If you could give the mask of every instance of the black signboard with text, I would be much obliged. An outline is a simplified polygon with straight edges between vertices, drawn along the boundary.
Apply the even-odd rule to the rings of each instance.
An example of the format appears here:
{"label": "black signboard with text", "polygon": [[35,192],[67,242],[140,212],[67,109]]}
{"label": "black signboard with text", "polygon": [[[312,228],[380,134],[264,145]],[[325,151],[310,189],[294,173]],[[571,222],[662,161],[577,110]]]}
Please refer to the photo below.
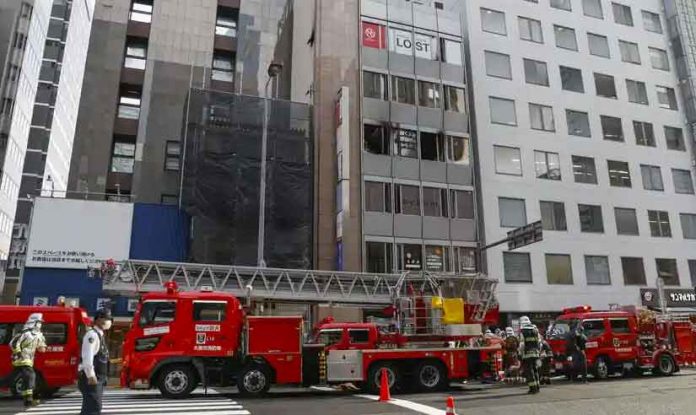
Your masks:
{"label": "black signboard with text", "polygon": [[[667,307],[672,308],[696,308],[696,291],[693,289],[664,289]],[[659,294],[657,289],[640,289],[641,302],[643,306],[650,307],[659,308],[660,306]]]}

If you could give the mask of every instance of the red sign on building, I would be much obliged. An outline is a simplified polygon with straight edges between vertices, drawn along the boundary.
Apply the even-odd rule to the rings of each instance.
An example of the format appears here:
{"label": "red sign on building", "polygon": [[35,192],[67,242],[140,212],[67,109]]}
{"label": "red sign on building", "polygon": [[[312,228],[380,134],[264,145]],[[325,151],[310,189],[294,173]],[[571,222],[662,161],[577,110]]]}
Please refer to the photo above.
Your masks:
{"label": "red sign on building", "polygon": [[386,48],[386,44],[385,27],[381,25],[373,23],[366,22],[362,22],[362,44],[366,47],[382,49]]}

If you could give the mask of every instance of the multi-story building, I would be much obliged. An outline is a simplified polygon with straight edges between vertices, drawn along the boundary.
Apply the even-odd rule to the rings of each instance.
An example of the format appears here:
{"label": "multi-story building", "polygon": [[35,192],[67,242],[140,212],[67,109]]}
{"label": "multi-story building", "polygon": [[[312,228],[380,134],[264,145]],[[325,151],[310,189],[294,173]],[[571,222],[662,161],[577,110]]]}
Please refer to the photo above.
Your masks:
{"label": "multi-story building", "polygon": [[356,100],[357,131],[342,133],[339,125],[337,136],[338,172],[337,193],[338,262],[348,269],[359,269],[370,272],[387,272],[417,270],[442,271],[474,270],[475,266],[474,254],[478,236],[474,164],[471,150],[471,131],[467,99],[468,93],[464,47],[463,1],[422,2],[364,0],[359,3],[358,68],[355,74],[358,90],[350,96]]}
{"label": "multi-story building", "polygon": [[[206,0],[197,2],[145,0],[97,1],[84,85],[68,188],[71,192],[87,193],[94,199],[132,199],[139,202],[164,203],[177,203],[180,186],[180,144],[187,95],[192,87],[264,97],[268,66],[277,54],[276,48],[284,32],[278,30],[288,17],[302,18],[312,13],[288,14],[292,2],[285,0]],[[300,47],[293,45],[287,53],[300,54]],[[306,86],[301,97],[307,103]],[[300,27],[311,31],[311,24]]]}
{"label": "multi-story building", "polygon": [[[35,85],[28,136],[25,142],[21,181],[17,191],[11,250],[5,272],[9,281],[17,281],[24,263],[26,252],[27,236],[34,198],[39,195],[64,197],[67,187],[67,179],[85,66],[85,61],[91,28],[94,0],[83,1],[74,3],[70,0],[37,1],[32,19],[47,20],[39,35],[44,45],[41,57],[38,81]],[[37,13],[37,8],[46,7],[49,13],[47,17]]]}
{"label": "multi-story building", "polygon": [[7,263],[13,231],[13,225],[24,163],[38,82],[51,11],[52,4],[44,1],[33,5],[33,1],[4,0],[0,4],[0,67],[3,75],[0,81],[0,158],[2,165],[0,192],[0,260],[3,270],[0,280],[0,290],[10,293],[2,301],[12,301],[17,284],[17,280],[13,278],[5,278],[4,268]]}
{"label": "multi-story building", "polygon": [[696,202],[693,183],[692,135],[687,127],[676,63],[662,0],[527,0],[505,1],[477,0],[466,2],[480,166],[481,193],[487,241],[503,238],[508,230],[541,219],[545,241],[510,252],[499,246],[486,254],[489,273],[502,281],[498,293],[502,310],[510,313],[559,311],[562,307],[583,304],[606,308],[611,304],[640,304],[640,288],[655,287],[660,276],[667,287],[692,287],[696,279]]}

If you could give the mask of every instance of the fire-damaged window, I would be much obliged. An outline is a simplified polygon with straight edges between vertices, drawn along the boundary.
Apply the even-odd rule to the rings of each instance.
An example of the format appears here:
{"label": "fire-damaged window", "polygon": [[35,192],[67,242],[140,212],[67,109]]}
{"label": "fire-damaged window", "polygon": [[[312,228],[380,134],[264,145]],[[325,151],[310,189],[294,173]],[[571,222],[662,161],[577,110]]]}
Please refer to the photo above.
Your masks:
{"label": "fire-damaged window", "polygon": [[173,321],[175,317],[176,303],[175,301],[148,301],[143,303],[140,314],[139,323],[141,327],[145,327],[149,326],[169,323]]}
{"label": "fire-damaged window", "polygon": [[218,322],[226,320],[226,314],[227,302],[219,302],[195,301],[193,304],[193,321],[214,321]]}

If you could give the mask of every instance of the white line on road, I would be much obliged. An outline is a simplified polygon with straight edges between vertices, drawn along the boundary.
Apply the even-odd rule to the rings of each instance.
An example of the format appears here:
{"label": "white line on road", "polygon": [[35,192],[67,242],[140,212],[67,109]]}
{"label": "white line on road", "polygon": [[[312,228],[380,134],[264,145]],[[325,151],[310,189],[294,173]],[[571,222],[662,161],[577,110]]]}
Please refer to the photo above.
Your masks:
{"label": "white line on road", "polygon": [[[171,403],[165,407],[167,408],[152,408],[152,404],[132,404],[126,405],[122,404],[112,405],[104,405],[102,410],[109,409],[121,409],[125,410],[130,409],[141,409],[147,412],[165,412],[169,410],[214,409],[243,409],[242,405],[235,405],[227,403],[212,403],[203,405],[199,404],[187,404]],[[40,412],[44,412],[48,410],[56,411],[57,410],[80,410],[82,405],[69,405],[61,406],[57,405],[30,409],[27,411],[33,413]]]}
{"label": "white line on road", "polygon": [[[429,406],[405,400],[391,398],[387,403],[394,405],[417,412],[422,414],[429,415],[446,415],[446,411]],[[371,400],[376,401],[380,398],[375,395],[355,395],[355,396]]]}
{"label": "white line on road", "polygon": [[[246,410],[219,410],[209,411],[205,410],[205,415],[250,415],[250,412]],[[38,411],[36,412],[23,412],[16,415],[55,415],[58,413],[54,411]],[[165,412],[169,415],[191,415],[192,411],[180,412],[167,412],[171,409],[165,409],[164,411],[160,410],[156,412]],[[135,412],[120,409],[103,409],[102,413],[120,413]],[[66,411],[62,411],[58,414],[65,415],[78,415],[81,411],[80,410]],[[152,412],[152,411],[143,411],[142,409],[138,409],[139,413]]]}

